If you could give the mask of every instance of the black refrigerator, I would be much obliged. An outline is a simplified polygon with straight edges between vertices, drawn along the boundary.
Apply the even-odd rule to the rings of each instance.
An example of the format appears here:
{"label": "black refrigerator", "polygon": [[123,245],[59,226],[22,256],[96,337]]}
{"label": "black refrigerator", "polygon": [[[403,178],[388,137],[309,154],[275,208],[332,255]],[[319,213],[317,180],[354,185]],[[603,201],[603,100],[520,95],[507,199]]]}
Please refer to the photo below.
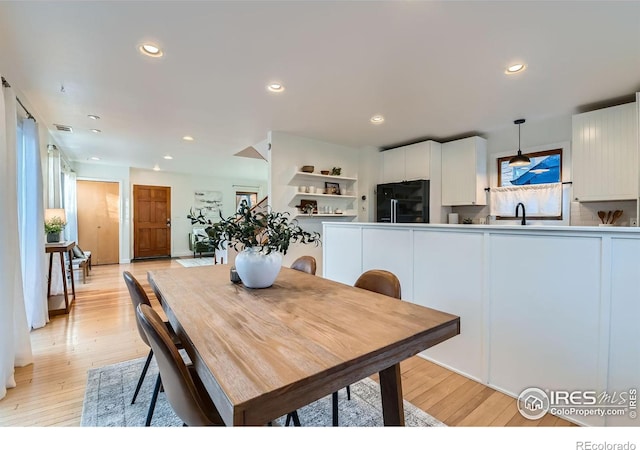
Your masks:
{"label": "black refrigerator", "polygon": [[417,180],[404,182],[381,184],[377,185],[376,196],[377,211],[376,218],[376,222],[395,223],[429,223],[429,180]]}

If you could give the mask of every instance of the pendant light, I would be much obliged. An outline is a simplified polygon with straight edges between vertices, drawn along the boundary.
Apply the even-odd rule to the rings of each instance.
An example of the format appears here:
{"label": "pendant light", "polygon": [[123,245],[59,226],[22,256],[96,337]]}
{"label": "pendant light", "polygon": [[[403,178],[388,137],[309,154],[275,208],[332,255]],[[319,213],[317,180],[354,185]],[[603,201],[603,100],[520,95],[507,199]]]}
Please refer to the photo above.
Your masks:
{"label": "pendant light", "polygon": [[513,122],[518,125],[518,133],[519,137],[518,152],[516,156],[512,157],[509,161],[509,166],[516,167],[528,166],[531,162],[527,156],[523,155],[520,149],[520,125],[525,122],[525,119],[518,119]]}

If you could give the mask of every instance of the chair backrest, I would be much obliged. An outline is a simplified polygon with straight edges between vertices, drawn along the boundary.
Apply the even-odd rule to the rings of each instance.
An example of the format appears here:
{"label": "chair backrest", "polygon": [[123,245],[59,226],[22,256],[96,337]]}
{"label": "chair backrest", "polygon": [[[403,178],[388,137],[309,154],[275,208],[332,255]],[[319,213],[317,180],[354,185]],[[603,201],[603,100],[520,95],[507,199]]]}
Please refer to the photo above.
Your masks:
{"label": "chair backrest", "polygon": [[316,261],[314,257],[310,256],[302,256],[295,260],[291,266],[291,270],[292,269],[308,273],[312,275],[316,275]]}
{"label": "chair backrest", "polygon": [[401,299],[401,288],[399,280],[393,273],[385,270],[374,269],[364,272],[355,282],[354,286],[360,288],[375,292],[395,298]]}
{"label": "chair backrest", "polygon": [[87,258],[85,254],[82,250],[78,245],[75,245],[72,249],[72,251],[74,255],[74,259],[77,258],[82,258],[86,259]]}
{"label": "chair backrest", "polygon": [[[135,311],[138,305],[143,304],[151,306],[150,302],[146,293],[136,278],[128,271],[124,271],[123,274],[124,279],[129,291],[135,313]],[[136,324],[141,338],[148,346],[149,344],[146,335],[136,315]]]}
{"label": "chair backrest", "polygon": [[167,399],[178,417],[186,424],[190,426],[201,426],[220,425],[224,424],[218,412],[194,370],[190,370],[185,363],[162,320],[150,306],[142,304],[136,308],[136,315],[146,335],[157,361],[163,388]]}

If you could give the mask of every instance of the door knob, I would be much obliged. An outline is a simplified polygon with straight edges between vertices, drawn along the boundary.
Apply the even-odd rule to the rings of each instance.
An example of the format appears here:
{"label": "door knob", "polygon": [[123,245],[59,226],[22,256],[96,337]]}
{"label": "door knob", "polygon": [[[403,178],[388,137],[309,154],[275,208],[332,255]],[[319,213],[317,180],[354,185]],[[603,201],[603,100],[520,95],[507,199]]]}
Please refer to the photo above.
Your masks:
{"label": "door knob", "polygon": [[171,227],[171,221],[168,217],[166,221],[166,226],[169,227]]}

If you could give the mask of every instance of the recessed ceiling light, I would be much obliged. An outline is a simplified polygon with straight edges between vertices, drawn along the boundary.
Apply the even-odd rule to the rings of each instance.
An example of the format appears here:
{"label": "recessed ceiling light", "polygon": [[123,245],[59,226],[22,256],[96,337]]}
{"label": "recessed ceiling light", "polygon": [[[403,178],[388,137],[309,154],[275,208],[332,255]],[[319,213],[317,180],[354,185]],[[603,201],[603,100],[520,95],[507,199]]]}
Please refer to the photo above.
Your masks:
{"label": "recessed ceiling light", "polygon": [[99,129],[92,129],[90,130],[94,133],[101,133],[101,130]]}
{"label": "recessed ceiling light", "polygon": [[167,160],[171,160],[174,158],[170,155],[165,155],[163,158]]}
{"label": "recessed ceiling light", "polygon": [[163,53],[161,49],[157,46],[153,44],[147,43],[139,46],[139,50],[144,54],[151,57],[159,57],[163,56]]}
{"label": "recessed ceiling light", "polygon": [[194,138],[192,136],[186,135],[185,137],[184,135],[182,139],[186,141],[194,141]]}
{"label": "recessed ceiling light", "polygon": [[285,90],[284,86],[280,83],[274,82],[276,83],[272,83],[267,86],[267,90],[268,90],[271,92],[279,93],[284,91]]}
{"label": "recessed ceiling light", "polygon": [[384,118],[382,115],[375,115],[371,117],[370,122],[374,124],[379,124],[383,123],[385,119]]}
{"label": "recessed ceiling light", "polygon": [[520,72],[524,70],[526,66],[524,64],[518,63],[519,64],[515,64],[508,67],[507,68],[505,71],[506,74],[512,74]]}
{"label": "recessed ceiling light", "polygon": [[91,156],[93,157],[88,158],[89,160],[98,161],[100,160],[100,158],[95,156]]}
{"label": "recessed ceiling light", "polygon": [[160,168],[157,163],[153,168],[154,171],[160,171]]}
{"label": "recessed ceiling light", "polygon": [[99,117],[101,116],[91,114],[87,115],[87,117],[93,120],[97,120],[101,118]]}

